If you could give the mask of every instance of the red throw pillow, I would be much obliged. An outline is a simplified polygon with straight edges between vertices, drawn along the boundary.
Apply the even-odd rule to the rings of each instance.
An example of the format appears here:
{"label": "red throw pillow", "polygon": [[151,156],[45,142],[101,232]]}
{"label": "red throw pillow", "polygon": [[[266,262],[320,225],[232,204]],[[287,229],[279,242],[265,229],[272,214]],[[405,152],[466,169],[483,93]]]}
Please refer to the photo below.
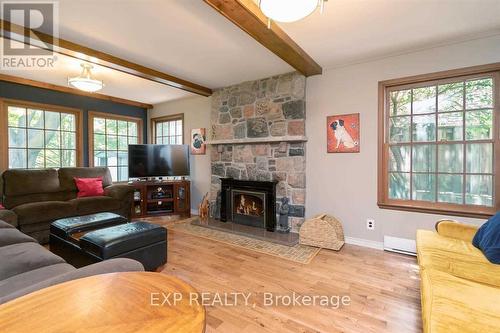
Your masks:
{"label": "red throw pillow", "polygon": [[0,210],[2,209],[6,209],[5,208],[1,203],[0,205]]}
{"label": "red throw pillow", "polygon": [[102,183],[102,177],[92,178],[80,178],[74,177],[74,180],[78,189],[77,197],[104,196],[104,191]]}

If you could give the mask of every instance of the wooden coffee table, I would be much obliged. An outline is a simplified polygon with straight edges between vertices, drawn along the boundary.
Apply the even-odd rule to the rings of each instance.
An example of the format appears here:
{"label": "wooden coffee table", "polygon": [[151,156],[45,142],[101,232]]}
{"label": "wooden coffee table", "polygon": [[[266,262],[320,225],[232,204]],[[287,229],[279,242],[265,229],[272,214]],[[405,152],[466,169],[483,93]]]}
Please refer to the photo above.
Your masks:
{"label": "wooden coffee table", "polygon": [[[160,273],[144,272],[125,272],[97,275],[67,282],[46,288],[13,300],[0,306],[0,332],[19,333],[36,332],[116,332],[120,333],[137,332],[174,332],[178,333],[205,332],[205,310],[203,306],[189,301],[191,293],[197,293],[194,288],[177,278]],[[170,306],[164,301],[168,293],[181,293],[183,297],[174,306],[173,295],[169,297]]]}

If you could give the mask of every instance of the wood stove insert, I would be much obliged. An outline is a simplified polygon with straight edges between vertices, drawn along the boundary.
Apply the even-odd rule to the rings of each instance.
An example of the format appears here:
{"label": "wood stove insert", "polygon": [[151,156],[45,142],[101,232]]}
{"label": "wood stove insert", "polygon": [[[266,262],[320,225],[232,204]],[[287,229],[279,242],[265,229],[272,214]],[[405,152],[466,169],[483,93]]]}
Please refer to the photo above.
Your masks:
{"label": "wood stove insert", "polygon": [[230,221],[234,223],[256,227],[265,229],[269,231],[275,231],[276,225],[276,186],[277,182],[267,181],[258,181],[238,180],[230,178],[223,178],[221,181],[221,221],[225,222]]}

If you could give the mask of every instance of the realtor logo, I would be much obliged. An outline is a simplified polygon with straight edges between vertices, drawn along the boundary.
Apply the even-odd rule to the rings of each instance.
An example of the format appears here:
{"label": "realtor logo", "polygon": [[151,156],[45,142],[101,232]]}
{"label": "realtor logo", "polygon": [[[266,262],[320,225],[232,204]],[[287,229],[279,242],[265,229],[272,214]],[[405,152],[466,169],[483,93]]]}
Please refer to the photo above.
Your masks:
{"label": "realtor logo", "polygon": [[[53,52],[58,36],[58,3],[49,1],[37,2],[13,1],[2,1],[1,4],[2,33],[4,37],[2,43],[0,68],[17,70],[22,69],[50,69],[54,67],[55,56]],[[12,23],[9,29],[9,23]]]}

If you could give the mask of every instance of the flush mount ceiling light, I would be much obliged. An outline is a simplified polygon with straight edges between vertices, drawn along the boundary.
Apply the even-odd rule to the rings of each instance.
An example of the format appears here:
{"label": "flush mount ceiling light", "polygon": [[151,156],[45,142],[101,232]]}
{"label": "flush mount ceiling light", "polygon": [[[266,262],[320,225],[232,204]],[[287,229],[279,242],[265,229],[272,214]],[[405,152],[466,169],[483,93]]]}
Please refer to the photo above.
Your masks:
{"label": "flush mount ceiling light", "polygon": [[270,20],[287,23],[300,20],[311,14],[319,7],[321,12],[323,12],[324,2],[328,0],[259,0],[259,6],[261,10],[269,19],[268,26],[270,25]]}
{"label": "flush mount ceiling light", "polygon": [[92,65],[84,63],[81,64],[82,70],[80,76],[68,78],[68,84],[73,87],[83,91],[90,92],[95,92],[100,90],[104,87],[104,83],[102,81],[92,78],[91,70],[93,67]]}

